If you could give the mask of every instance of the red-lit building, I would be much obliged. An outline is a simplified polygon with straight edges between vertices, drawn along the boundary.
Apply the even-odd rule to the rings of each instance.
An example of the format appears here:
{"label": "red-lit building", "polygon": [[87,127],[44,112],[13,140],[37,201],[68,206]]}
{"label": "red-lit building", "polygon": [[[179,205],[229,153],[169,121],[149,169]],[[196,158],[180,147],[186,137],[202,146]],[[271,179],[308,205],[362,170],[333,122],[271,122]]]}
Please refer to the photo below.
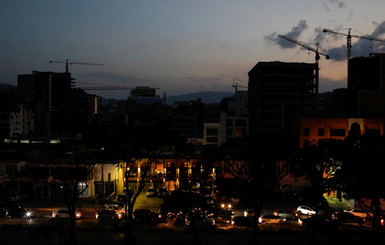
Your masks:
{"label": "red-lit building", "polygon": [[384,135],[384,119],[366,118],[302,118],[299,122],[299,129],[300,145],[301,149],[304,145],[311,143],[315,143],[321,141],[321,140],[332,139],[344,140],[348,135],[362,135],[366,134],[375,135]]}

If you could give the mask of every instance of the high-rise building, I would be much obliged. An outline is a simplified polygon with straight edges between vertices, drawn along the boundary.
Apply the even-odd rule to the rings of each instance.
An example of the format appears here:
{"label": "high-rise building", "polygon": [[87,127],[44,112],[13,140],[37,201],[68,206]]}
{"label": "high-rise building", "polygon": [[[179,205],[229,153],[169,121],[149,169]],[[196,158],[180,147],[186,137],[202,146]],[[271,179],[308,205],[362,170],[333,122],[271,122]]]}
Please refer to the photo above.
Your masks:
{"label": "high-rise building", "polygon": [[72,79],[70,73],[43,72],[33,71],[32,74],[28,74],[18,75],[18,95],[20,99],[20,103],[24,104],[26,109],[33,113],[34,125],[34,132],[30,136],[37,137],[74,137],[89,125],[95,112],[95,96],[88,94],[80,89],[72,88]]}
{"label": "high-rise building", "polygon": [[385,53],[370,53],[368,57],[359,57],[353,58],[348,61],[348,93],[342,101],[345,108],[347,107],[352,108],[346,116],[345,112],[345,117],[385,117]]}
{"label": "high-rise building", "polygon": [[39,136],[52,136],[61,135],[73,126],[70,106],[71,100],[71,74],[67,73],[43,72],[33,71],[33,74],[28,74],[18,75],[18,93],[21,99],[21,101],[25,103],[27,108],[33,112],[35,119],[35,133]]}
{"label": "high-rise building", "polygon": [[292,133],[294,120],[303,117],[316,117],[317,113],[317,105],[318,83],[317,73],[318,65],[315,63],[295,63],[273,62],[259,62],[249,71],[248,98],[249,101],[248,106],[250,135],[255,136],[260,136],[287,135]]}

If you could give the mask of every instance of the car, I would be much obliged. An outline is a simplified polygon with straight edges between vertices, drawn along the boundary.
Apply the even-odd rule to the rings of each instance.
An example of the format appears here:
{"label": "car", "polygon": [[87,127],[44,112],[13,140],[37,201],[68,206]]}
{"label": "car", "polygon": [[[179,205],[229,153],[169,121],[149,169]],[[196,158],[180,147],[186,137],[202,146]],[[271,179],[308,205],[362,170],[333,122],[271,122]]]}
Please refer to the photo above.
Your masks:
{"label": "car", "polygon": [[365,211],[361,209],[353,209],[349,210],[344,210],[344,212],[347,212],[359,217],[364,218],[368,218],[373,217],[372,213],[368,211]]}
{"label": "car", "polygon": [[273,214],[277,216],[279,216],[286,219],[286,220],[293,219],[295,218],[295,214],[292,212],[288,210],[282,209],[278,209],[276,210],[275,210]]}
{"label": "car", "polygon": [[150,224],[157,224],[166,222],[165,216],[159,213],[153,212],[152,210],[146,209],[135,209],[133,213],[134,222],[137,224],[143,225],[145,224],[149,225]]}
{"label": "car", "polygon": [[205,214],[205,213],[200,211],[196,211],[188,214],[185,219],[185,225],[188,227],[193,229],[198,228],[211,228],[215,226],[216,224],[215,219],[209,215]]}
{"label": "car", "polygon": [[10,204],[8,205],[1,205],[0,210],[0,215],[1,217],[10,218],[14,217],[23,218],[32,218],[32,214],[33,214],[32,210],[27,210],[21,206],[16,204]]}
{"label": "car", "polygon": [[111,209],[107,209],[103,208],[104,209],[99,209],[95,215],[96,218],[99,222],[104,223],[115,222],[119,222],[122,217],[121,213],[119,213]]}
{"label": "car", "polygon": [[125,209],[123,207],[118,204],[114,203],[108,203],[104,205],[104,209],[107,209],[115,211],[115,212],[120,214],[123,215],[125,214]]}
{"label": "car", "polygon": [[316,213],[315,209],[312,208],[308,206],[300,205],[300,207],[299,205],[297,209],[297,213],[300,217],[300,215],[306,215],[311,216],[316,214]]}
{"label": "car", "polygon": [[[55,218],[69,218],[69,212],[67,208],[63,208],[55,210],[52,213],[52,217]],[[82,217],[82,213],[80,211],[76,211],[75,209],[75,219],[81,219]]]}
{"label": "car", "polygon": [[231,198],[229,198],[225,197],[221,199],[220,203],[220,207],[223,209],[225,209],[232,210],[233,206],[233,202]]}
{"label": "car", "polygon": [[277,216],[273,214],[264,214],[266,215],[261,215],[258,220],[259,223],[264,224],[282,224],[286,223],[286,219],[279,216]]}
{"label": "car", "polygon": [[252,227],[253,225],[253,218],[249,217],[241,216],[237,216],[235,217],[231,220],[231,224],[234,226],[247,227]]}
{"label": "car", "polygon": [[205,196],[206,203],[209,204],[215,204],[215,198],[213,196],[209,195],[207,196]]}
{"label": "car", "polygon": [[343,224],[356,223],[360,225],[366,224],[365,223],[365,218],[363,218],[359,216],[355,216],[354,214],[347,212],[336,212],[332,214],[332,219],[333,221],[338,223],[339,224]]}
{"label": "car", "polygon": [[317,215],[315,215],[305,218],[298,218],[298,225],[301,230],[314,230],[327,232],[332,231],[336,231],[338,227],[337,223],[330,220]]}
{"label": "car", "polygon": [[252,209],[246,209],[244,212],[244,217],[253,217],[254,215],[254,210]]}
{"label": "car", "polygon": [[155,192],[154,188],[148,188],[146,192],[146,197],[155,197]]}
{"label": "car", "polygon": [[191,192],[196,194],[200,194],[200,187],[196,186],[193,186],[191,190]]}
{"label": "car", "polygon": [[168,195],[168,191],[166,187],[161,187],[158,191],[158,193],[157,191],[159,197],[163,198],[167,196]]}

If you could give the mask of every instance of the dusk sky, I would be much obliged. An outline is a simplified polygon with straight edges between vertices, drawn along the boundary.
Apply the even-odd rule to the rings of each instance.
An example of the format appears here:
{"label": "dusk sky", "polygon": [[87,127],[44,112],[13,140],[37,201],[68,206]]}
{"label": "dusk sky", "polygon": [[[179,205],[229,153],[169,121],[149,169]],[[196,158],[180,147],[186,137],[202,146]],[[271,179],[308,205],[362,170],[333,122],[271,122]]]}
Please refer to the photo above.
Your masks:
{"label": "dusk sky", "polygon": [[[320,59],[320,92],[330,91],[335,88],[346,87],[347,64],[346,59],[346,36],[322,32],[322,27],[347,34],[350,27],[354,35],[368,35],[385,39],[385,0],[379,0],[174,0],[79,0],[75,1],[51,0],[0,0],[0,39],[2,54],[0,62],[0,83],[17,85],[17,74],[29,74],[33,71],[45,71],[64,72],[66,65],[58,63],[49,63],[49,60],[65,61],[67,59],[74,61],[105,64],[103,66],[74,64],[69,67],[78,87],[87,86],[92,84],[130,86],[151,86],[159,88],[158,95],[165,93],[169,96],[204,91],[234,91],[232,86],[235,82],[242,86],[247,86],[249,70],[258,62],[273,61],[314,63],[315,54],[276,36],[280,34],[304,42],[313,48],[318,41],[322,52],[330,55],[331,60]],[[352,57],[367,56],[371,52],[384,52],[385,43],[353,38]],[[129,91],[88,91],[102,96],[123,99],[129,95]]]}

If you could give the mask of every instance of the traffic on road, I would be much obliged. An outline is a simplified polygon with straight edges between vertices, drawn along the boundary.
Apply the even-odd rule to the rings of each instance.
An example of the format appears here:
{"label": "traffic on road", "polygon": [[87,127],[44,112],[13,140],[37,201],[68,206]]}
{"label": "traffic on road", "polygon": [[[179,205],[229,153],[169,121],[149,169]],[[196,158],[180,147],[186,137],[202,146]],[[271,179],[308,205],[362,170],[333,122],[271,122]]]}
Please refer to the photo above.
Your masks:
{"label": "traffic on road", "polygon": [[[259,231],[278,231],[282,230],[299,231],[311,229],[350,230],[370,230],[372,226],[372,218],[370,214],[363,215],[362,210],[349,210],[327,213],[305,205],[300,205],[291,210],[269,206],[262,210],[261,215],[255,218],[254,209],[246,208],[235,200],[230,198],[223,198],[219,200],[213,196],[206,198],[192,192],[175,192],[160,196],[153,195],[146,191],[141,195],[133,213],[134,223],[136,228],[176,230],[203,229],[232,230],[251,230],[258,226]],[[36,207],[32,209],[26,209],[20,205],[16,207],[8,205],[1,205],[0,227],[8,225],[34,226],[52,224],[65,226],[68,222],[68,209],[61,207]],[[91,205],[80,207],[76,210],[76,227],[90,229],[103,227],[109,229],[125,222],[126,209],[117,202],[110,202],[101,206]],[[186,207],[185,203],[180,203],[186,199],[192,206]]]}

